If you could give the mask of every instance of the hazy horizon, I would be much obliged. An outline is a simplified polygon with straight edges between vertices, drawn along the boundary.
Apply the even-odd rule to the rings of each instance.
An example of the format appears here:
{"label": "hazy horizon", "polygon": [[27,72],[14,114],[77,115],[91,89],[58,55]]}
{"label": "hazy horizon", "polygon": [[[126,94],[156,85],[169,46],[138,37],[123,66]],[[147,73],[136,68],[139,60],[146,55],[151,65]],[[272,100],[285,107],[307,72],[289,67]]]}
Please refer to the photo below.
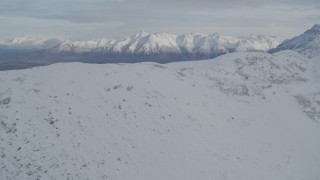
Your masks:
{"label": "hazy horizon", "polygon": [[319,23],[320,15],[320,1],[312,0],[307,0],[302,2],[297,0],[264,1],[242,0],[238,1],[202,0],[171,1],[165,0],[160,2],[149,0],[108,0],[104,1],[100,0],[70,0],[64,1],[60,0],[54,1],[45,0],[41,1],[35,0],[21,0],[19,3],[7,0],[3,0],[0,4],[0,19],[2,23],[0,31],[0,39],[5,39],[22,36],[38,36],[61,37],[72,40],[84,40],[104,38],[112,39],[119,38],[131,35],[141,30],[144,30],[150,33],[159,32],[163,32],[175,34],[183,34],[192,32],[209,33],[219,33],[223,35],[238,36],[244,36],[261,34],[262,35],[276,36],[282,38],[290,38],[302,33],[313,25]]}

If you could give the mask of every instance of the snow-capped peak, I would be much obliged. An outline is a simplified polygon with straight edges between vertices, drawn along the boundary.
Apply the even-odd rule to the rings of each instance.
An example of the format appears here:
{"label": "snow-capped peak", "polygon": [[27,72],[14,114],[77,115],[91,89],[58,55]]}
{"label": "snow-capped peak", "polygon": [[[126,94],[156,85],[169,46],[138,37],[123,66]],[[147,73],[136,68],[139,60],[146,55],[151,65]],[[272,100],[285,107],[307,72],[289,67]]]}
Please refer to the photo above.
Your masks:
{"label": "snow-capped peak", "polygon": [[312,39],[316,38],[320,36],[320,25],[318,24],[314,24],[316,25],[312,26],[312,28],[308,30],[303,34],[304,36],[304,38],[308,38],[308,40],[314,40]]}
{"label": "snow-capped peak", "polygon": [[310,30],[317,33],[320,33],[320,24],[315,24]]}
{"label": "snow-capped peak", "polygon": [[143,30],[141,30],[132,37],[136,38],[140,38],[145,37],[149,35],[149,33]]}
{"label": "snow-capped peak", "polygon": [[286,40],[274,49],[273,49],[269,52],[277,52],[283,50],[293,50],[298,52],[310,58],[320,55],[320,26],[319,24],[315,24],[312,28],[306,31],[302,34],[291,39],[287,40]]}

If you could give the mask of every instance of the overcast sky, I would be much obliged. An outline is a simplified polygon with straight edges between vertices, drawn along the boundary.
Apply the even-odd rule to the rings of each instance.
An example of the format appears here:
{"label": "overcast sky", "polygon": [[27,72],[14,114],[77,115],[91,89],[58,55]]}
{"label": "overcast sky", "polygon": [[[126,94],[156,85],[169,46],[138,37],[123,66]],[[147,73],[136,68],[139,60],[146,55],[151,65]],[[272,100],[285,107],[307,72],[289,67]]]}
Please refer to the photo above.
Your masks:
{"label": "overcast sky", "polygon": [[239,36],[260,34],[267,35],[275,35],[285,38],[290,38],[303,32],[314,24],[320,23],[320,0],[161,0],[157,1],[153,0],[0,0],[0,38],[9,38],[17,36],[28,35],[56,36],[74,40],[86,40],[96,38],[115,38],[127,36],[135,33],[142,29],[151,32],[165,32],[179,34],[194,32],[210,33],[217,32],[224,35],[230,35]]}

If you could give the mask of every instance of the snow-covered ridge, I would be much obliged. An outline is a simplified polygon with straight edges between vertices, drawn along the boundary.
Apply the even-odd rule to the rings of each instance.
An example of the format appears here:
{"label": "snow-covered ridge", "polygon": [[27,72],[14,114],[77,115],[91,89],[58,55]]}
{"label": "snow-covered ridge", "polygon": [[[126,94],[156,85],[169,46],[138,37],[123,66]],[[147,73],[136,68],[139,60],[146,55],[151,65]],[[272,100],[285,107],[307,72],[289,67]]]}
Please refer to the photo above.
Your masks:
{"label": "snow-covered ridge", "polygon": [[41,49],[46,49],[51,52],[62,53],[87,53],[120,54],[154,55],[165,54],[182,54],[190,56],[194,56],[213,57],[217,55],[238,51],[267,51],[277,46],[278,42],[276,38],[265,36],[234,37],[228,36],[223,36],[216,33],[210,34],[191,33],[182,35],[178,35],[163,33],[153,33],[151,34],[144,31],[141,31],[132,36],[120,39],[110,40],[106,39],[102,39],[86,41],[74,41],[74,42],[66,40],[52,38],[44,39],[35,38],[34,41],[31,37],[15,38],[2,42],[0,46],[10,47],[13,48],[18,47],[22,48],[25,47],[31,48],[30,47]]}
{"label": "snow-covered ridge", "polygon": [[274,49],[273,49],[269,52],[277,52],[283,50],[293,50],[298,52],[310,58],[313,58],[320,55],[320,26],[319,24],[315,24],[312,28],[306,31],[302,34],[291,39],[287,40],[286,40]]}
{"label": "snow-covered ridge", "polygon": [[12,180],[21,179],[51,179],[164,180],[196,179],[205,180],[272,180],[317,180],[320,176],[320,140],[320,89],[318,68],[312,60],[308,59],[293,51],[283,51],[274,54],[264,53],[231,53],[212,60],[163,64],[151,63],[121,64],[102,64],[62,63],[48,66],[16,71],[0,71],[0,179]]}

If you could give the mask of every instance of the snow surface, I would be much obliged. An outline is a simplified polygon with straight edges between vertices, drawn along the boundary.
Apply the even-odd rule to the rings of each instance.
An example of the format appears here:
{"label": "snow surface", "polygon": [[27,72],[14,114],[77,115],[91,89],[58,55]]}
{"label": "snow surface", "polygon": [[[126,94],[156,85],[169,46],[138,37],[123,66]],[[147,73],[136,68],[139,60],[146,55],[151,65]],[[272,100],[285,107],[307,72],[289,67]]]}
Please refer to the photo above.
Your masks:
{"label": "snow surface", "polygon": [[48,66],[22,70],[0,71],[0,179],[68,179],[175,180],[179,179],[224,180],[303,180],[318,180],[320,176],[320,104],[319,67],[317,63],[292,51],[285,51],[274,54],[260,53],[232,53],[209,61],[171,63],[163,65],[155,63],[120,64],[105,64],[61,63]]}

